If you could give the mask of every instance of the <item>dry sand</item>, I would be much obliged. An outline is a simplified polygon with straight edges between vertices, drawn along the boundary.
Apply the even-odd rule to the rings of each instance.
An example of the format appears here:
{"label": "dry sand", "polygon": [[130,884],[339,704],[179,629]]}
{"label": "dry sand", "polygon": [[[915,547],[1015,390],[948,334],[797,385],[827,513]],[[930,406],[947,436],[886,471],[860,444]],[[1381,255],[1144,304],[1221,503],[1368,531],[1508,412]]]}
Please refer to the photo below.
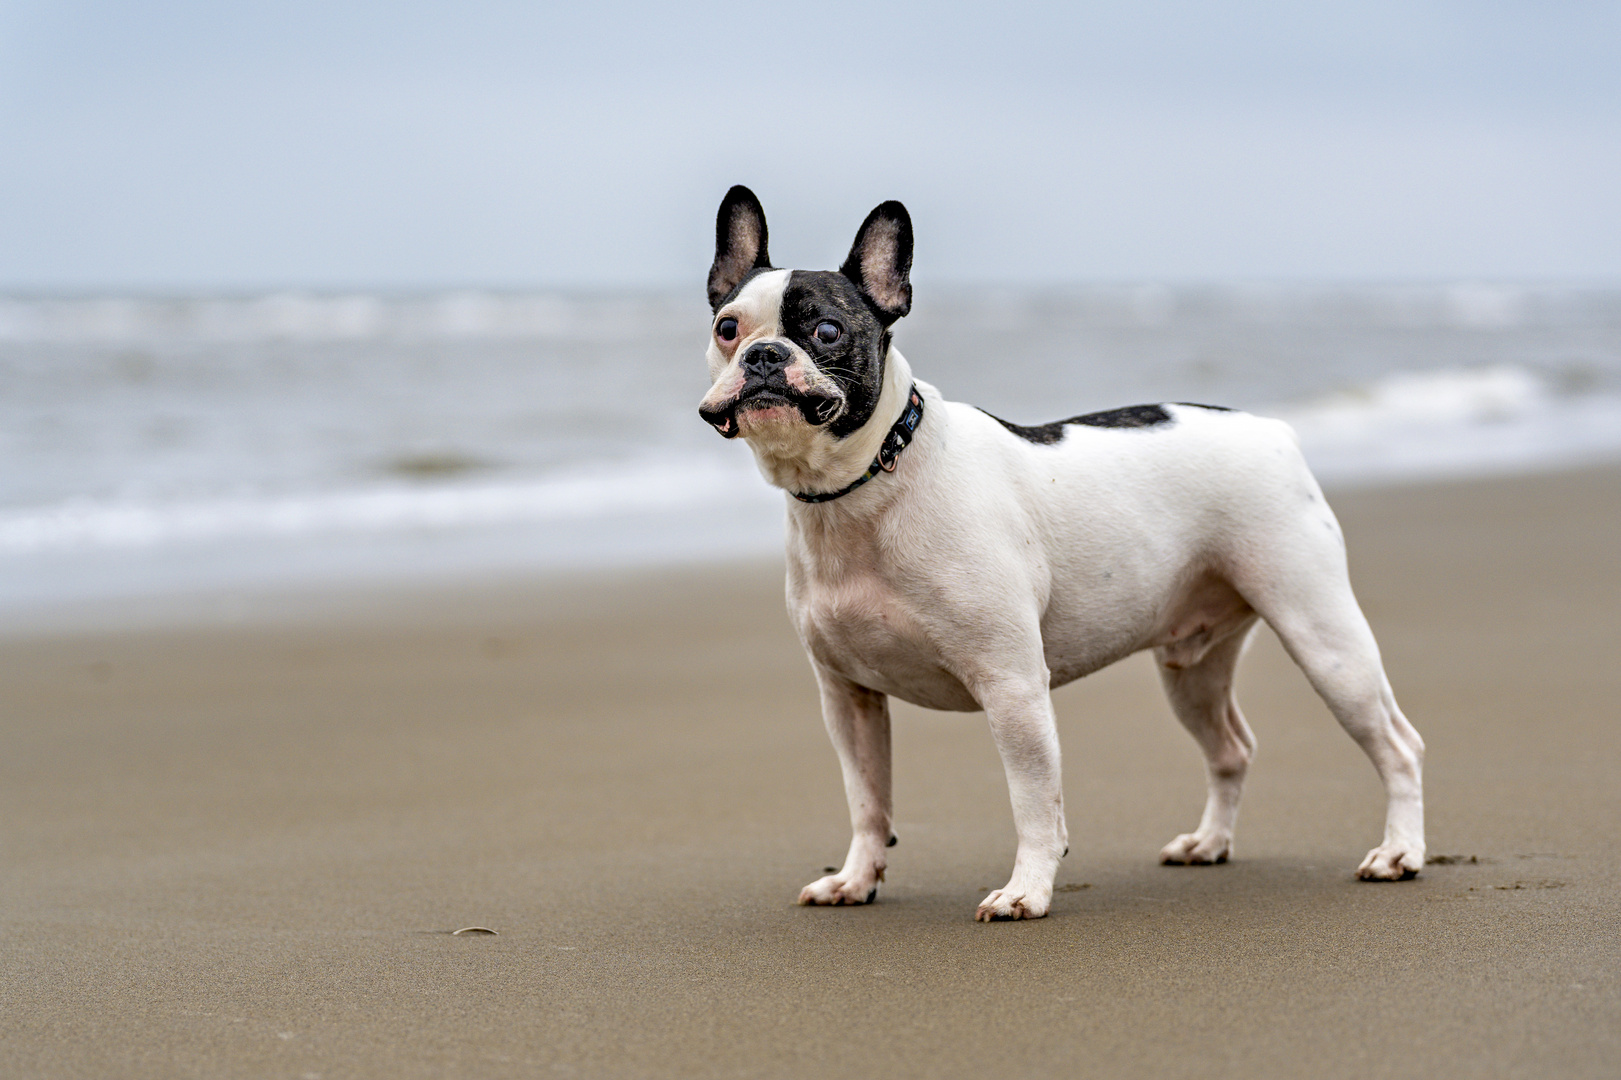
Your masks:
{"label": "dry sand", "polygon": [[[1431,852],[1462,857],[1406,884],[1358,884],[1351,871],[1379,835],[1383,803],[1372,771],[1265,633],[1244,666],[1240,695],[1261,741],[1232,864],[1206,869],[1155,866],[1158,846],[1196,821],[1203,797],[1200,758],[1165,706],[1141,657],[1057,693],[1073,847],[1047,920],[975,925],[974,903],[1009,871],[1014,844],[1004,781],[982,717],[897,709],[897,846],[879,904],[857,909],[799,909],[796,890],[842,856],[847,828],[836,762],[821,730],[811,677],[782,612],[779,570],[762,565],[525,583],[287,607],[242,623],[9,638],[0,649],[0,1073],[7,1077],[826,1076],[1607,1076],[1621,1075],[1621,727],[1620,723],[1621,471],[1340,495],[1356,581],[1404,708],[1427,739]],[[495,938],[447,934],[474,923],[500,930]]]}

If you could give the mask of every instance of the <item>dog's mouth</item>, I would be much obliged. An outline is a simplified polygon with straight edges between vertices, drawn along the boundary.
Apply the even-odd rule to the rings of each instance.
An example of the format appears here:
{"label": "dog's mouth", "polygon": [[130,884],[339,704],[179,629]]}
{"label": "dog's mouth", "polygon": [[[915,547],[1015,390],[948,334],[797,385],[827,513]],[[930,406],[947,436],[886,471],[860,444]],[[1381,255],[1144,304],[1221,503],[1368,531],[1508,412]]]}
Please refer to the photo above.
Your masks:
{"label": "dog's mouth", "polygon": [[726,438],[736,438],[740,433],[740,415],[759,415],[762,420],[770,412],[793,410],[809,425],[819,427],[832,422],[843,409],[843,400],[835,396],[802,392],[789,387],[779,373],[773,372],[771,376],[747,379],[737,397],[716,405],[700,405],[700,416]]}

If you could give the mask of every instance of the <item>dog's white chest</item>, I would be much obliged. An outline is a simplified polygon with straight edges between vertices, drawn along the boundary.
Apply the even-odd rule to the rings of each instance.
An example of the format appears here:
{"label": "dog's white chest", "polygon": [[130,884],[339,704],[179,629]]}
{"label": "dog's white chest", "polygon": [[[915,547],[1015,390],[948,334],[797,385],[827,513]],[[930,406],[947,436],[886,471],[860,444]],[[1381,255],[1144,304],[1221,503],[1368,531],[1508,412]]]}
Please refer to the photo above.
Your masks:
{"label": "dog's white chest", "polygon": [[876,573],[858,570],[833,578],[793,574],[790,580],[789,609],[805,648],[817,662],[855,683],[925,707],[953,711],[974,711],[980,707],[959,679],[948,671],[930,640],[920,614]]}

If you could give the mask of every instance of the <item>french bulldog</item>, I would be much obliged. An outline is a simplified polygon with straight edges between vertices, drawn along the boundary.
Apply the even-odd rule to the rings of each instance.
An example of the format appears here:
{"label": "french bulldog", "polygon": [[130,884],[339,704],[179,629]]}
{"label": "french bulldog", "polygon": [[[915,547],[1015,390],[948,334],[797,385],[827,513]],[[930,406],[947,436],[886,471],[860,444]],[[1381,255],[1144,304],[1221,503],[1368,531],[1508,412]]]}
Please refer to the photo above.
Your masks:
{"label": "french bulldog", "polygon": [[1197,742],[1207,761],[1207,800],[1200,823],[1159,852],[1166,864],[1211,864],[1230,858],[1241,790],[1257,744],[1234,696],[1234,670],[1259,619],[1267,621],[1344,729],[1369,756],[1388,794],[1384,835],[1355,871],[1364,881],[1409,879],[1424,867],[1421,737],[1397,707],[1371,630],[1351,591],[1342,532],[1286,423],[1214,406],[1171,403],[1131,406],[1027,428],[952,401],[915,376],[893,341],[893,327],[912,307],[913,226],[904,205],[885,201],[868,215],[837,272],[773,268],[765,214],[754,193],[738,185],[721,202],[707,290],[713,316],[707,359],[712,384],[699,414],[723,436],[746,441],[767,481],[787,491],[787,607],[819,684],[824,722],[840,761],[854,834],[842,869],[804,885],[800,904],[859,904],[874,901],[893,844],[889,696],[939,710],[984,711],[1006,772],[1018,838],[1011,878],[977,905],[977,920],[1041,918],[1049,911],[1056,871],[1069,846],[1051,690],[1142,650],[1152,650],[1173,712]]}

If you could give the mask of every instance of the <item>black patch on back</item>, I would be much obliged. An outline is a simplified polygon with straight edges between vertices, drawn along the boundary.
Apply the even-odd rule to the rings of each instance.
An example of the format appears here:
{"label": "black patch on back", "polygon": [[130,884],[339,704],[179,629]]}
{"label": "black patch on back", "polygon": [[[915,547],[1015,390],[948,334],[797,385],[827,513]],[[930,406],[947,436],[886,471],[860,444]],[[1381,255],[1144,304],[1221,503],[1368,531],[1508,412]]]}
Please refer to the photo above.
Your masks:
{"label": "black patch on back", "polygon": [[1172,416],[1160,405],[1136,405],[1083,415],[1066,420],[1064,424],[1079,424],[1096,427],[1115,428],[1137,428],[1152,427],[1172,422]]}
{"label": "black patch on back", "polygon": [[[1138,429],[1151,428],[1174,423],[1174,418],[1160,404],[1143,404],[1081,415],[1043,425],[1028,427],[1011,423],[991,414],[985,413],[1013,434],[1034,444],[1051,446],[1064,440],[1067,425],[1082,425],[1091,427],[1121,429]],[[1234,411],[1224,407],[1186,403],[1174,403],[1216,411]]]}
{"label": "black patch on back", "polygon": [[[871,418],[882,389],[885,361],[892,336],[875,310],[851,280],[839,272],[793,270],[784,291],[780,317],[784,335],[811,356],[818,369],[838,383],[846,398],[846,410],[825,430],[841,439],[860,429]],[[829,346],[815,339],[815,327],[825,320],[839,325],[842,336]]]}
{"label": "black patch on back", "polygon": [[994,419],[1013,434],[1034,444],[1045,445],[1057,444],[1064,439],[1066,426],[1074,424],[1104,428],[1147,428],[1172,423],[1172,417],[1160,405],[1137,405],[1078,416],[1038,426],[1028,427],[1014,424],[988,413]]}

